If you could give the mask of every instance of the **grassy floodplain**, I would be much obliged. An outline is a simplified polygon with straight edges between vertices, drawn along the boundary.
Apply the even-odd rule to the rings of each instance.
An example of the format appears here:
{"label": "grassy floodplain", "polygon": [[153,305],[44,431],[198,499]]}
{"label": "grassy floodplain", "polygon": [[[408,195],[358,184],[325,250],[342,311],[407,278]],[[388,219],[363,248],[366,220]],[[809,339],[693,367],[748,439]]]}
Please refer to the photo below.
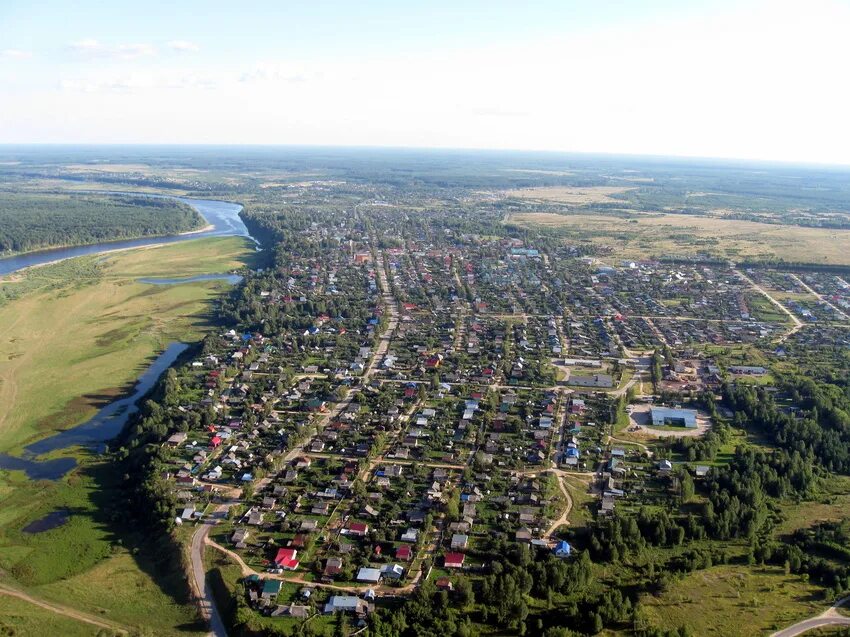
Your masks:
{"label": "grassy floodplain", "polygon": [[[145,277],[181,277],[229,271],[252,264],[253,247],[244,237],[202,239],[177,244],[88,256],[36,268],[5,278],[0,288],[0,451],[15,453],[31,442],[84,421],[105,404],[129,389],[148,364],[172,341],[197,342],[211,326],[211,302],[230,287],[224,281],[207,281],[169,285],[140,284],[137,279]],[[188,604],[178,562],[159,561],[141,548],[131,529],[122,528],[119,492],[121,479],[106,461],[80,449],[66,451],[81,461],[78,468],[56,482],[30,480],[21,472],[0,471],[0,581],[42,599],[70,606],[132,629],[142,627],[159,635],[187,635],[202,630],[193,605]],[[69,523],[37,535],[22,532],[25,525],[59,508],[71,512]],[[23,612],[16,624],[20,634],[27,634],[27,622],[39,623]],[[90,625],[69,629],[61,634],[95,634]],[[38,608],[29,613],[50,613]]]}
{"label": "grassy floodplain", "polygon": [[138,283],[138,277],[182,277],[227,271],[243,266],[250,255],[247,241],[240,238],[211,238],[177,244],[89,256],[32,269],[0,285],[0,292],[12,297],[0,306],[0,403],[7,407],[0,411],[0,451],[13,450],[46,434],[80,423],[130,387],[149,363],[169,342],[198,340],[209,326],[211,300],[227,287],[225,282],[213,281],[166,286]]}

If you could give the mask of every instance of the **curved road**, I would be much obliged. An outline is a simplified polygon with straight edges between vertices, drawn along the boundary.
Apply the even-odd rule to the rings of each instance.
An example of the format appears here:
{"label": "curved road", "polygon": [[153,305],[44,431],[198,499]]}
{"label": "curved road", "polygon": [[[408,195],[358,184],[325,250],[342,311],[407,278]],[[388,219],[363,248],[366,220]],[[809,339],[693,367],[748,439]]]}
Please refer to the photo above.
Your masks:
{"label": "curved road", "polygon": [[832,606],[821,614],[814,617],[797,623],[785,629],[773,633],[770,637],[796,637],[816,628],[830,626],[850,626],[850,618],[839,613],[838,608],[850,602],[850,595],[839,600]]}

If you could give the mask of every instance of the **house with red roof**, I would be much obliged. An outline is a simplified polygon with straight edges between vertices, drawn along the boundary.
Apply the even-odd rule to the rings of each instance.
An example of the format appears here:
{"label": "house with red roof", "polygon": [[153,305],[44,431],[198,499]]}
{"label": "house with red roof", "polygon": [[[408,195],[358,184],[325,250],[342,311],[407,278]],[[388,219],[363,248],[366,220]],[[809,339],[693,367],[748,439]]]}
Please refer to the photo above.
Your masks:
{"label": "house with red roof", "polygon": [[404,545],[399,547],[396,551],[395,555],[396,559],[405,561],[409,561],[412,557],[412,548],[408,545]]}
{"label": "house with red roof", "polygon": [[366,523],[358,522],[352,522],[347,526],[348,534],[356,536],[361,537],[365,536],[368,532],[369,528]]}
{"label": "house with red roof", "polygon": [[277,567],[289,570],[297,570],[300,561],[297,558],[297,550],[290,548],[280,548],[277,553],[274,562]]}
{"label": "house with red roof", "polygon": [[445,568],[462,568],[464,563],[465,557],[464,553],[455,552],[445,553],[444,564]]}

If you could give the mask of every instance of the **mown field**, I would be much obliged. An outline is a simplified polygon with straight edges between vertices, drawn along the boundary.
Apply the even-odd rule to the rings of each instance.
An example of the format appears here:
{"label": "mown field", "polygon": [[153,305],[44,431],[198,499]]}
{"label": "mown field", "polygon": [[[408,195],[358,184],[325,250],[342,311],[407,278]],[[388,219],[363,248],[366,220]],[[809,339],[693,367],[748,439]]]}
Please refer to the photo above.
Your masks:
{"label": "mown field", "polygon": [[[85,257],[30,270],[0,285],[11,290],[0,305],[0,450],[16,452],[29,442],[86,420],[102,405],[127,390],[155,356],[171,341],[198,341],[211,326],[211,302],[230,287],[224,282],[211,281],[165,286],[136,283],[140,277],[185,277],[200,274],[224,272],[250,264],[255,252],[243,238],[210,238],[159,247]],[[82,449],[65,451],[79,460],[81,466],[59,481],[31,481],[21,472],[0,471],[0,581],[40,599],[71,606],[142,634],[193,635],[203,628],[188,598],[179,559],[163,559],[156,546],[125,525],[120,477],[108,462]],[[23,533],[24,526],[59,508],[71,513],[67,524],[38,534]],[[41,621],[42,609],[14,615],[15,634],[31,634],[29,626],[51,626]],[[52,634],[95,634],[91,626],[60,628]]]}
{"label": "mown field", "polygon": [[694,257],[700,255],[733,259],[773,259],[830,264],[850,264],[850,230],[805,227],[680,214],[655,215],[635,213],[625,218],[609,215],[537,213],[512,214],[505,222],[522,226],[538,226],[552,229],[569,241],[609,247],[613,256],[630,259],[657,257]]}

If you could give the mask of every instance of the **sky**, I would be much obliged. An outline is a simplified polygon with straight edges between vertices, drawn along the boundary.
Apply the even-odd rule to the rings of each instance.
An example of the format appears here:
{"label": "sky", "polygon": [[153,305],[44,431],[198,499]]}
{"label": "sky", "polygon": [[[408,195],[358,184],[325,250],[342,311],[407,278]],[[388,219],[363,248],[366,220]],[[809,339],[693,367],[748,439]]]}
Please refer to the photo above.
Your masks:
{"label": "sky", "polygon": [[0,0],[0,143],[110,143],[342,145],[511,149],[717,157],[850,165],[850,87],[846,69],[850,54],[850,0],[727,0],[447,1],[197,1]]}

